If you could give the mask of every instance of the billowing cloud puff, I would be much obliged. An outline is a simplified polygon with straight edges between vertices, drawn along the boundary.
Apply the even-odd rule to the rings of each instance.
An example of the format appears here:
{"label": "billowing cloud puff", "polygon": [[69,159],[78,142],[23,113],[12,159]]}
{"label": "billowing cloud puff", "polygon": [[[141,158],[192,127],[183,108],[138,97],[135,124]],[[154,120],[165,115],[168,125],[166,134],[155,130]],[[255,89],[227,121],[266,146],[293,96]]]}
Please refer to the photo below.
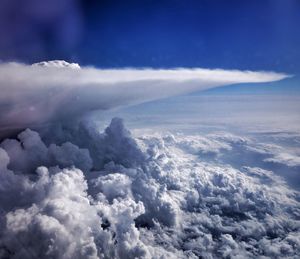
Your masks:
{"label": "billowing cloud puff", "polygon": [[37,63],[35,63],[31,66],[44,67],[64,68],[79,69],[81,69],[80,68],[79,64],[75,63],[70,63],[63,60],[55,60],[51,61],[45,61]]}
{"label": "billowing cloud puff", "polygon": [[[125,128],[121,119],[115,118],[103,133],[87,124],[81,124],[63,131],[59,127],[40,133],[26,129],[15,139],[2,141],[0,151],[0,258],[200,258],[297,258],[300,254],[300,216],[299,192],[290,185],[288,178],[273,168],[274,160],[282,165],[281,169],[299,172],[298,155],[294,148],[282,143],[282,139],[273,142],[273,147],[269,148],[268,138],[249,136],[239,136],[225,132],[212,133],[205,135],[146,135],[136,138]],[[282,159],[281,152],[293,155],[293,159]]]}
{"label": "billowing cloud puff", "polygon": [[267,82],[279,80],[287,77],[287,75],[273,72],[230,71],[218,69],[214,70],[197,68],[193,69],[116,69],[99,69],[88,67],[80,68],[79,64],[70,64],[64,61],[50,61],[29,65],[14,63],[0,63],[0,88],[1,92],[0,103],[1,108],[0,117],[0,130],[4,133],[11,130],[30,126],[34,126],[56,120],[65,119],[83,114],[89,111],[100,109],[109,109],[121,106],[134,104],[180,94],[192,92],[230,84],[252,82]]}

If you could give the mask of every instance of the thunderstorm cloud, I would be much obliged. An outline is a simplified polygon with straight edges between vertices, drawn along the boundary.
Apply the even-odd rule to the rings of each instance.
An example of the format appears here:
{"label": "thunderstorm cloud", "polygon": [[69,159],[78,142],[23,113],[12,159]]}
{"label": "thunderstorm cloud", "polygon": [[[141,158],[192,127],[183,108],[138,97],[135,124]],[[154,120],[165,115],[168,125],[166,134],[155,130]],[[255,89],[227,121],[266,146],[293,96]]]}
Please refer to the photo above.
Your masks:
{"label": "thunderstorm cloud", "polygon": [[164,70],[142,69],[103,70],[92,68],[85,68],[62,61],[52,61],[29,65],[13,63],[0,63],[1,110],[0,117],[0,127],[2,131],[19,128],[23,129],[19,134],[2,140],[0,144],[0,258],[24,259],[41,258],[70,259],[128,258],[298,258],[300,254],[300,176],[300,133],[272,133],[248,134],[219,131],[204,133],[195,131],[191,134],[140,131],[139,135],[132,134],[125,126],[122,119],[114,118],[102,133],[94,122],[82,120],[68,122],[69,118],[83,115],[92,109],[104,110],[235,83],[276,81],[288,76],[272,72],[231,71],[202,69],[182,69]]}
{"label": "thunderstorm cloud", "polygon": [[185,69],[181,68],[175,69],[99,69],[87,67],[81,68],[78,64],[61,61],[50,61],[28,65],[16,63],[0,63],[0,88],[1,92],[0,101],[1,112],[0,117],[0,128],[2,132],[32,126],[82,115],[93,110],[104,110],[168,97],[236,83],[259,82],[267,82],[276,81],[288,77],[288,75],[272,72],[230,71],[217,69],[217,70],[194,68],[196,69]]}

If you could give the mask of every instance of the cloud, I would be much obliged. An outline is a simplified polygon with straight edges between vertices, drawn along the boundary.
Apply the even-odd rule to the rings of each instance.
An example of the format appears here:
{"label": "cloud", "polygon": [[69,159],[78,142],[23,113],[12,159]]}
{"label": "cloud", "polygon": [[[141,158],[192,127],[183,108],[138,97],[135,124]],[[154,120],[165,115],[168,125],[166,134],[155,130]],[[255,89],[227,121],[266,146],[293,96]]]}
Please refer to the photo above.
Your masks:
{"label": "cloud", "polygon": [[27,129],[18,135],[18,140],[14,139],[7,139],[2,142],[0,146],[5,149],[10,158],[11,169],[15,171],[20,171],[24,173],[33,173],[38,166],[61,166],[62,168],[74,165],[78,168],[84,170],[88,170],[92,168],[92,161],[88,149],[81,149],[69,142],[65,142],[60,146],[52,143],[48,148],[42,141],[38,133]]}
{"label": "cloud", "polygon": [[54,60],[52,61],[45,61],[37,63],[32,64],[32,66],[37,67],[60,68],[81,69],[80,68],[79,64],[75,63],[69,63],[63,60]]}
{"label": "cloud", "polygon": [[[25,129],[16,139],[2,141],[0,151],[0,200],[1,204],[0,225],[0,257],[7,258],[205,258],[217,258],[232,257],[241,258],[264,257],[299,257],[300,253],[299,191],[290,187],[283,177],[279,175],[270,168],[264,168],[266,158],[257,151],[254,160],[241,160],[247,157],[245,152],[253,146],[266,146],[268,137],[240,136],[226,132],[221,132],[204,135],[164,135],[157,133],[153,135],[146,134],[136,139],[125,127],[121,119],[115,118],[102,134],[89,123],[80,124],[76,127],[64,128],[56,127],[40,133]],[[291,135],[285,143],[285,149],[276,148],[276,157],[281,152],[292,152],[293,148],[287,146],[295,136]],[[271,157],[275,156],[271,149],[264,148],[264,152]],[[295,170],[294,165],[286,164]]]}
{"label": "cloud", "polygon": [[194,69],[157,70],[145,69],[100,70],[93,68],[85,68],[62,61],[40,62],[31,66],[14,63],[0,65],[1,106],[0,130],[45,125],[35,130],[25,129],[13,139],[5,139],[0,144],[0,258],[7,258],[221,258],[230,256],[235,258],[258,257],[296,257],[300,255],[299,191],[293,188],[292,182],[299,182],[299,151],[297,146],[299,135],[238,135],[227,132],[217,132],[204,135],[144,134],[140,137],[133,137],[120,118],[112,119],[110,125],[102,132],[89,121],[56,122],[79,116],[93,109],[108,109],[239,82],[264,82],[284,79],[286,75],[273,73]]}
{"label": "cloud", "polygon": [[15,129],[31,126],[35,126],[57,120],[63,120],[82,115],[93,110],[104,110],[153,100],[230,84],[252,82],[269,82],[284,79],[287,75],[273,72],[229,71],[218,69],[214,70],[206,69],[186,69],[182,68],[174,69],[100,69],[85,67],[80,69],[78,64],[70,64],[64,61],[50,61],[29,65],[14,63],[0,63],[0,88],[2,93],[0,99],[0,129],[3,134]]}

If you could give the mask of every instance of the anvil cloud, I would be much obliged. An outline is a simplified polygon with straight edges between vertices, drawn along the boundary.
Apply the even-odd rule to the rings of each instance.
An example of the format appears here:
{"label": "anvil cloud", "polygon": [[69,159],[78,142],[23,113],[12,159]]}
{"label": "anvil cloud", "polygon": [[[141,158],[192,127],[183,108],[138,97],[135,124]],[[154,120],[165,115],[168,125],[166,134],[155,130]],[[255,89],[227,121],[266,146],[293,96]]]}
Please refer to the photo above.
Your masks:
{"label": "anvil cloud", "polygon": [[29,65],[14,63],[0,63],[0,88],[1,92],[0,101],[0,128],[2,132],[26,127],[39,125],[48,122],[82,115],[93,110],[102,110],[114,108],[121,106],[130,105],[167,97],[237,83],[256,82],[269,82],[283,79],[288,75],[271,72],[231,71],[216,69],[216,70],[196,68],[192,69],[179,68],[175,69],[98,69],[90,67],[80,68],[79,64],[71,64],[64,61],[50,61]]}

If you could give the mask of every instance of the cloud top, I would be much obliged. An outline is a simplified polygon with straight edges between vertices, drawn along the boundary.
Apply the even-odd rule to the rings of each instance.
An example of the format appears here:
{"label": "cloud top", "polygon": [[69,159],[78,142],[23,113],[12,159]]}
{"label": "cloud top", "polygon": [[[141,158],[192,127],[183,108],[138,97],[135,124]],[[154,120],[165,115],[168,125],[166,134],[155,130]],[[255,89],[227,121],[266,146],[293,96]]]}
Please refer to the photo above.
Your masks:
{"label": "cloud top", "polygon": [[[56,258],[87,258],[91,259],[104,258],[138,258],[142,259],[165,258],[299,258],[300,252],[299,190],[294,189],[286,180],[298,183],[300,165],[278,157],[287,153],[294,157],[294,162],[298,156],[292,143],[299,141],[299,136],[287,134],[283,143],[278,135],[272,135],[272,147],[266,134],[254,137],[223,132],[199,135],[167,134],[144,134],[138,138],[133,137],[120,118],[114,118],[103,133],[86,122],[63,131],[52,129],[47,133],[38,133],[28,129],[19,134],[17,139],[7,139],[0,144],[0,258]],[[273,167],[274,162],[281,163],[280,167]]]}
{"label": "cloud top", "polygon": [[52,121],[78,116],[93,110],[104,110],[126,105],[130,105],[186,93],[203,90],[230,84],[251,82],[255,83],[276,81],[288,77],[288,75],[274,72],[263,72],[241,71],[236,70],[230,71],[218,69],[214,70],[197,68],[193,69],[178,68],[174,69],[135,69],[131,68],[121,69],[98,69],[90,67],[80,68],[79,64],[56,60],[57,61],[42,62],[31,65],[16,63],[0,63],[0,88],[1,92],[0,101],[1,110],[0,115],[0,130],[34,126]]}
{"label": "cloud top", "polygon": [[32,66],[50,67],[63,68],[69,68],[76,69],[80,69],[80,68],[79,64],[75,63],[70,63],[63,60],[54,60],[50,61],[45,61],[32,64]]}

